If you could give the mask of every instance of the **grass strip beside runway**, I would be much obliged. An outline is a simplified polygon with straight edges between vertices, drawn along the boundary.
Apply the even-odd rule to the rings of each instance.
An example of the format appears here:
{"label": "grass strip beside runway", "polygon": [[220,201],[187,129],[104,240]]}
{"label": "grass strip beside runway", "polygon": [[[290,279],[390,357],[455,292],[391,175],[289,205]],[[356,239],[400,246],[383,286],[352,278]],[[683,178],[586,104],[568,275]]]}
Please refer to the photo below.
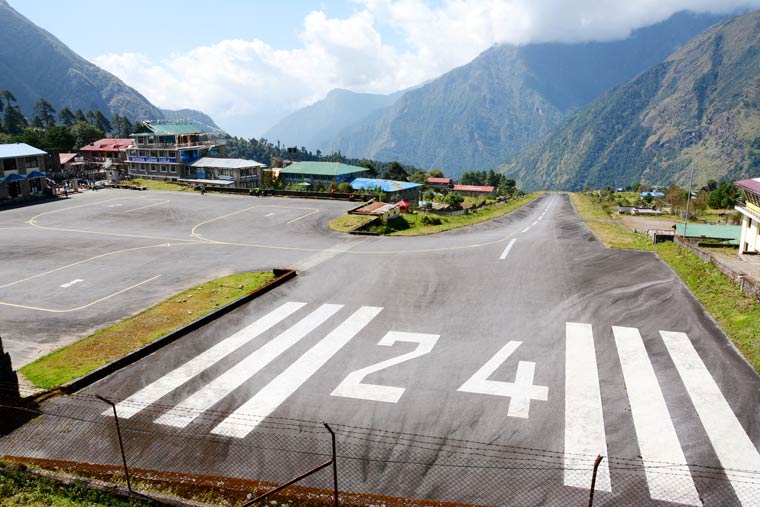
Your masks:
{"label": "grass strip beside runway", "polygon": [[657,253],[662,260],[670,266],[707,310],[754,368],[760,373],[760,338],[757,334],[757,324],[760,320],[760,302],[742,292],[713,265],[702,261],[699,257],[688,250],[672,242],[665,242],[654,245],[645,235],[632,232],[620,223],[614,221],[585,194],[570,194],[572,201],[580,216],[599,239],[608,247],[651,251]]}
{"label": "grass strip beside runway", "polygon": [[48,389],[55,388],[84,375],[208,314],[214,310],[250,293],[274,279],[273,272],[248,272],[220,278],[189,289],[118,323],[100,330],[81,340],[45,356],[21,368],[19,372],[38,387]]}
{"label": "grass strip beside runway", "polygon": [[162,180],[156,180],[138,178],[125,182],[125,184],[133,184],[136,186],[144,186],[149,190],[160,190],[179,191],[184,192],[193,190],[190,186],[180,184]]}
{"label": "grass strip beside runway", "polygon": [[348,233],[359,227],[363,226],[373,220],[376,217],[363,215],[343,215],[330,222],[328,225],[329,228],[337,232]]}

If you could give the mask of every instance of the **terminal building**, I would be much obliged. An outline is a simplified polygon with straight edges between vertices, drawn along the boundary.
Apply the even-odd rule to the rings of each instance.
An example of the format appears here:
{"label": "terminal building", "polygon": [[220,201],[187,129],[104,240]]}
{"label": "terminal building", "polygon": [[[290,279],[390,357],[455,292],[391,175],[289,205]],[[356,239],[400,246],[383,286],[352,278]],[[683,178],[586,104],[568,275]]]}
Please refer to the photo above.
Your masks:
{"label": "terminal building", "polygon": [[179,122],[173,123],[157,123],[145,121],[140,132],[132,134],[133,145],[127,149],[127,159],[129,175],[133,177],[174,181],[181,179],[196,179],[198,168],[192,167],[193,163],[205,157],[224,157],[224,142],[213,138],[212,134],[204,131],[195,124]]}
{"label": "terminal building", "polygon": [[263,170],[266,165],[252,160],[204,157],[190,165],[195,172],[195,177],[184,181],[190,183],[217,186],[230,186],[236,188],[258,188],[262,186]]}

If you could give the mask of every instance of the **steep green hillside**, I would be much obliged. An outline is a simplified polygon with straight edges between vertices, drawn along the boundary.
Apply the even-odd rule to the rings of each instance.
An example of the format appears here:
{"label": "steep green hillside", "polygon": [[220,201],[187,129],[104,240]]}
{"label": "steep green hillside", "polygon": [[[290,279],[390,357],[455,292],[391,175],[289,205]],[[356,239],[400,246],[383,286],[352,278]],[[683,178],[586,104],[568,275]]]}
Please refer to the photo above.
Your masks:
{"label": "steep green hillside", "polygon": [[[10,90],[14,95],[23,113],[28,116],[32,114],[34,102],[43,97],[58,110],[66,107],[73,111],[80,108],[84,111],[94,110],[125,116],[132,120],[155,119],[164,119],[162,112],[138,92],[113,75],[79,56],[53,35],[35,25],[16,11],[4,0],[0,0],[0,89]],[[68,27],[73,30],[82,28]]]}
{"label": "steep green hillside", "polygon": [[351,156],[400,161],[427,168],[440,168],[455,177],[466,170],[491,168],[509,159],[553,128],[570,112],[586,104],[602,93],[660,62],[673,51],[719,19],[715,16],[680,13],[661,23],[637,31],[623,41],[565,44],[537,44],[518,47],[504,45],[492,47],[470,63],[450,72],[420,88],[407,92],[391,106],[376,112],[363,121],[344,130],[329,148]]}
{"label": "steep green hillside", "polygon": [[589,187],[621,186],[641,181],[653,184],[686,183],[693,168],[696,183],[702,184],[710,178],[760,176],[760,26],[760,11],[724,21],[698,36],[659,64],[604,95],[572,116],[538,142],[523,152],[511,163],[500,168],[509,176],[517,180],[521,188],[551,188],[573,190]]}

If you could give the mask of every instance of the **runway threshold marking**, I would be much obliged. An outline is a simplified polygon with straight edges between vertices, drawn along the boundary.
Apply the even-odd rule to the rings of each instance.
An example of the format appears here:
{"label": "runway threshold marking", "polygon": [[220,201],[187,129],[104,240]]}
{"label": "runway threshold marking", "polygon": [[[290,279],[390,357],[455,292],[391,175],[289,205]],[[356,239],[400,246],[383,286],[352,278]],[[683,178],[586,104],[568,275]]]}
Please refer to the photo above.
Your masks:
{"label": "runway threshold marking", "polygon": [[184,428],[205,411],[250,379],[261,370],[338,312],[344,306],[337,304],[324,304],[279,335],[256,350],[199,390],[193,393],[180,403],[155,420],[156,423],[175,427]]}
{"label": "runway threshold marking", "polygon": [[661,389],[638,329],[634,328],[613,326],[612,328],[622,368],[625,384],[651,499],[696,506],[702,505],[680,444]]}
{"label": "runway threshold marking", "polygon": [[513,238],[508,244],[505,248],[500,256],[500,260],[505,260],[510,251],[516,241],[516,238]]}
{"label": "runway threshold marking", "polygon": [[[171,371],[117,404],[118,413],[121,418],[129,418],[136,414],[216,363],[276,325],[307,304],[300,302],[287,302],[281,306],[225,339]],[[105,411],[104,415],[111,414],[110,409]]]}
{"label": "runway threshold marking", "polygon": [[210,431],[214,434],[242,438],[249,434],[268,416],[272,413],[335,354],[353,338],[383,310],[379,307],[363,306],[271,381],[255,395]]}
{"label": "runway threshold marking", "polygon": [[660,331],[661,336],[690,397],[715,452],[742,506],[757,505],[759,490],[756,477],[760,471],[760,454],[742,426],[686,334],[678,332]]}
{"label": "runway threshold marking", "polygon": [[62,288],[69,288],[74,285],[78,283],[84,282],[84,280],[82,279],[75,279],[71,281],[60,285],[59,287]]}
{"label": "runway threshold marking", "polygon": [[[597,455],[607,456],[607,449],[598,372],[592,328],[590,324],[566,322],[565,421],[564,466],[564,485],[582,488],[590,488],[593,465]],[[604,459],[599,467],[594,489],[611,492],[611,485],[608,461]]]}
{"label": "runway threshold marking", "polygon": [[33,310],[51,313],[68,313],[82,310],[90,307],[114,297],[135,288],[150,282],[162,276],[161,275],[157,275],[148,279],[147,279],[121,290],[113,293],[82,306],[74,308],[61,310],[62,309],[52,309],[11,303],[0,301],[0,305],[5,306],[23,309]]}

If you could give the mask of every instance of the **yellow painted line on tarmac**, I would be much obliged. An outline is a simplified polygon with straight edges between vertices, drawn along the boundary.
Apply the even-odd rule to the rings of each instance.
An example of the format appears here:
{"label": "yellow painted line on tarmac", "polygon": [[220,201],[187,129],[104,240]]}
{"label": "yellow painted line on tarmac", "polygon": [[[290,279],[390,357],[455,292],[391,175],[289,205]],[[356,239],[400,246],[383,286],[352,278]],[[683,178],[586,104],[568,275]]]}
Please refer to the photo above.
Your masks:
{"label": "yellow painted line on tarmac", "polygon": [[[177,246],[177,244],[167,243],[163,243],[161,244],[144,246],[118,250],[105,253],[85,259],[41,273],[8,283],[4,285],[0,285],[0,289],[2,289],[41,277],[82,264],[105,257],[138,250],[164,247]],[[187,244],[194,244],[192,243],[184,243]]]}
{"label": "yellow painted line on tarmac", "polygon": [[85,309],[112,298],[123,293],[147,283],[148,283],[162,276],[163,275],[156,275],[156,276],[149,278],[131,286],[111,294],[79,307],[68,309],[54,309],[31,306],[11,303],[0,301],[0,305],[22,309],[26,309],[51,313],[68,313],[78,311]]}

